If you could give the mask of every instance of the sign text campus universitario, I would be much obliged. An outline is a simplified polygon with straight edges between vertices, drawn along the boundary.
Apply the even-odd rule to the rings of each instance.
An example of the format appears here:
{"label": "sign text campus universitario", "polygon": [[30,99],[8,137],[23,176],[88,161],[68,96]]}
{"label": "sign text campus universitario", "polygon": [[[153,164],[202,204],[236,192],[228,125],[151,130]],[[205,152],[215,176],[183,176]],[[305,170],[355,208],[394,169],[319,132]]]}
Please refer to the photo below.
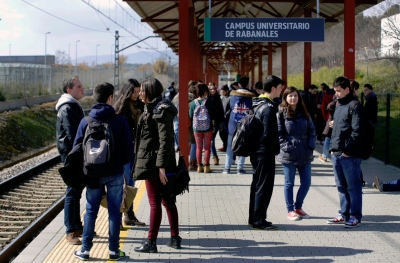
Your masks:
{"label": "sign text campus universitario", "polygon": [[205,18],[205,28],[204,41],[207,42],[324,42],[324,36],[325,20],[322,18]]}

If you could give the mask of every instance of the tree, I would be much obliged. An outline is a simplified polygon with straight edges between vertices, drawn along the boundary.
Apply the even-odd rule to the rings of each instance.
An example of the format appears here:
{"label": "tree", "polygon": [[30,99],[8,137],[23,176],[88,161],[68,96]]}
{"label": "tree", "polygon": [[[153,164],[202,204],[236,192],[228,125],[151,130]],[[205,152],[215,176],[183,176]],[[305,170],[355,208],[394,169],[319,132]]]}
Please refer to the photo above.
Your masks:
{"label": "tree", "polygon": [[55,64],[62,65],[64,65],[68,63],[69,62],[69,58],[67,53],[64,51],[60,50],[56,50],[55,55]]}
{"label": "tree", "polygon": [[157,61],[153,63],[153,69],[155,73],[160,74],[165,74],[167,72],[169,65],[166,61],[162,59],[158,59]]}
{"label": "tree", "polygon": [[86,62],[81,62],[83,63],[80,63],[76,66],[81,70],[86,70],[90,69],[89,64]]}

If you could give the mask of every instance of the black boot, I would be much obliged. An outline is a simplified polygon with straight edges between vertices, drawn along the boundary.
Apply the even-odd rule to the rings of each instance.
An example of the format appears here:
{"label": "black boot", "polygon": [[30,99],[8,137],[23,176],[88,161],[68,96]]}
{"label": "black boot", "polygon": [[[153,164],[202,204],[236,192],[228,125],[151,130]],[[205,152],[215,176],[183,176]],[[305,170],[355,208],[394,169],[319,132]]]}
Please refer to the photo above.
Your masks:
{"label": "black boot", "polygon": [[181,249],[181,242],[182,238],[179,236],[171,236],[170,242],[168,242],[167,246],[170,247],[177,249]]}
{"label": "black boot", "polygon": [[155,239],[154,241],[150,240],[146,240],[142,245],[141,247],[138,247],[134,249],[135,252],[150,253],[156,253],[158,252]]}

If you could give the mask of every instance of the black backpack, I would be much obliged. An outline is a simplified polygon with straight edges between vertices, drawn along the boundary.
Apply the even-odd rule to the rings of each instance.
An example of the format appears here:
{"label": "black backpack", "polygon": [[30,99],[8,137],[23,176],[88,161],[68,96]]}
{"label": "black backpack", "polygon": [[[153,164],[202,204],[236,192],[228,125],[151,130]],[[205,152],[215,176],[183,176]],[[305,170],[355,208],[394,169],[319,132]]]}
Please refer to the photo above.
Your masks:
{"label": "black backpack", "polygon": [[237,124],[235,130],[233,134],[232,143],[231,147],[233,152],[236,156],[242,156],[246,157],[257,151],[260,145],[259,141],[263,132],[263,126],[256,114],[258,110],[262,111],[263,109],[267,107],[267,101],[257,107],[252,114],[248,114],[241,119]]}
{"label": "black backpack", "polygon": [[[362,149],[361,153],[361,157],[364,161],[370,158],[374,149],[374,141],[373,143],[374,137],[374,129],[373,125],[372,128],[367,121],[368,120],[365,120],[364,127],[364,133],[362,139],[361,147]],[[351,103],[349,107],[348,113],[348,117],[351,124],[352,118],[352,114],[356,106],[361,105],[361,103],[357,100],[352,100]],[[337,107],[339,103],[337,100],[336,104],[336,108]]]}
{"label": "black backpack", "polygon": [[110,159],[114,148],[114,144],[113,135],[111,129],[107,123],[96,121],[89,116],[85,117],[85,118],[88,123],[85,133],[82,145],[83,149],[83,160],[84,158],[83,168],[84,174],[89,177],[100,177],[109,176],[111,171]]}

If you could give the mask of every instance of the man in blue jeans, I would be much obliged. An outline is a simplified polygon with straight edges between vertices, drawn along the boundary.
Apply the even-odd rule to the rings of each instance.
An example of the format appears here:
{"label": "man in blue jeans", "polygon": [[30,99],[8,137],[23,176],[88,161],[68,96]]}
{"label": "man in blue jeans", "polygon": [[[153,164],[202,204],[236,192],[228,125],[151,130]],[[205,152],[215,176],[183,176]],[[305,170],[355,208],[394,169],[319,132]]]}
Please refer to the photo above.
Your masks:
{"label": "man in blue jeans", "polygon": [[[63,90],[64,94],[62,94],[56,105],[57,114],[56,131],[56,138],[57,148],[60,154],[63,163],[65,163],[67,155],[72,149],[78,127],[81,119],[85,117],[84,112],[79,102],[84,96],[84,89],[80,80],[76,75],[75,77],[69,79],[65,79],[63,83]],[[79,237],[82,233],[83,229],[80,217],[80,201],[83,189],[67,186],[64,207],[64,223],[66,227],[66,239],[70,244],[75,245],[81,244]]]}
{"label": "man in blue jeans", "polygon": [[[87,183],[86,197],[87,201],[86,208],[86,213],[84,217],[84,228],[82,238],[82,246],[81,250],[75,251],[74,256],[82,260],[88,260],[93,243],[94,230],[96,218],[98,213],[103,193],[104,187],[106,187],[109,219],[109,260],[118,260],[126,257],[125,253],[119,250],[120,227],[121,217],[120,211],[123,195],[123,187],[124,181],[123,176],[123,165],[129,163],[133,154],[133,150],[131,146],[131,136],[129,126],[126,120],[123,116],[116,115],[114,108],[112,106],[113,102],[114,86],[108,83],[103,83],[97,85],[94,89],[93,96],[97,103],[92,108],[89,114],[93,121],[97,121],[107,123],[110,127],[113,138],[113,150],[110,155],[109,168],[110,174],[102,177],[86,177]],[[86,117],[80,122],[74,144],[74,146],[83,142],[86,129],[88,125]]]}
{"label": "man in blue jeans", "polygon": [[339,215],[326,221],[331,224],[345,224],[345,228],[352,228],[360,226],[362,215],[362,180],[360,164],[361,164],[362,149],[361,144],[363,143],[362,138],[364,131],[364,116],[362,106],[358,101],[355,101],[353,94],[350,88],[350,81],[345,77],[337,77],[333,84],[338,101],[334,114],[333,119],[329,124],[333,129],[332,132],[330,149],[333,168],[336,183],[339,194],[340,204]]}
{"label": "man in blue jeans", "polygon": [[[228,127],[228,134],[226,154],[226,159],[225,168],[222,173],[225,174],[229,174],[231,166],[233,163],[234,159],[233,153],[231,148],[233,135],[236,125],[241,119],[252,111],[252,99],[255,95],[248,89],[249,83],[249,77],[242,77],[239,81],[239,88],[236,90],[232,90],[229,98],[229,102],[225,111],[230,112],[229,116]],[[246,171],[244,169],[244,163],[246,157],[238,156],[237,174],[246,174]]]}

